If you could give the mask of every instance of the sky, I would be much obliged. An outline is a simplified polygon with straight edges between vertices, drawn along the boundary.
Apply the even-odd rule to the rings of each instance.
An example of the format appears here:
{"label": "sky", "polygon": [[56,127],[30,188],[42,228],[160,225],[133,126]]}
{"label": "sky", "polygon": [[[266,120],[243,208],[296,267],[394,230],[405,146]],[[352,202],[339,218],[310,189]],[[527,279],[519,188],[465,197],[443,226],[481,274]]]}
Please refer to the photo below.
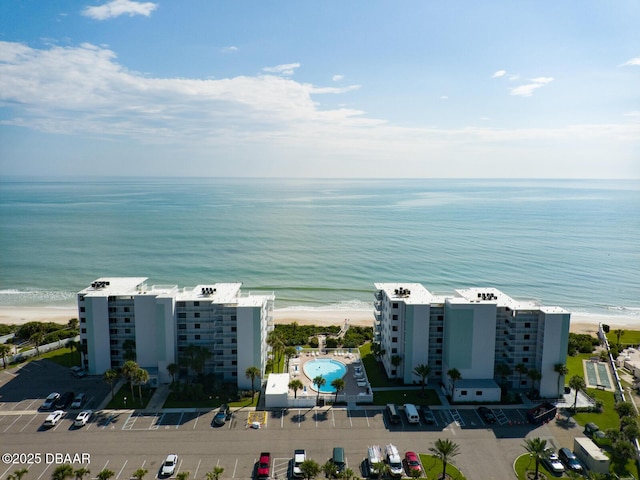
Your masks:
{"label": "sky", "polygon": [[139,176],[411,178],[640,178],[640,2],[636,0],[501,1],[361,0],[340,1],[182,0],[1,0],[0,5],[0,176]]}

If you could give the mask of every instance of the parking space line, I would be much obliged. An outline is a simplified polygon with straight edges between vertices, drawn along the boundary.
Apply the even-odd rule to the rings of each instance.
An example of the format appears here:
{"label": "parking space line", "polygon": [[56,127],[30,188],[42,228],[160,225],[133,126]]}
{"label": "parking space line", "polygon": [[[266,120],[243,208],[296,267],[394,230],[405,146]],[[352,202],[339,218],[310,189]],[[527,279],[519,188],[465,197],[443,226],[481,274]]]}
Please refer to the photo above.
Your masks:
{"label": "parking space line", "polygon": [[36,417],[37,419],[37,415],[33,415],[32,417],[27,423],[20,431],[21,432],[23,432],[30,424]]}
{"label": "parking space line", "polygon": [[25,408],[25,410],[29,410],[32,409],[33,404],[37,402],[39,402],[39,400],[37,399],[33,399],[31,403],[30,402],[27,408]]}
{"label": "parking space line", "polygon": [[197,466],[194,473],[193,478],[198,478],[198,471],[201,463],[201,459],[199,459],[198,462]]}
{"label": "parking space line", "polygon": [[124,463],[122,467],[118,473],[116,477],[116,480],[118,480],[123,471],[125,467],[128,462],[128,458]]}
{"label": "parking space line", "polygon": [[335,419],[334,410],[332,407],[331,412],[332,421],[332,425],[335,429]]}
{"label": "parking space line", "polygon": [[238,464],[238,459],[236,458],[232,475],[232,478],[235,478],[235,476]]}
{"label": "parking space line", "polygon": [[47,471],[51,466],[54,463],[48,463],[43,471],[37,478],[37,480],[40,480],[42,477]]}
{"label": "parking space line", "polygon": [[505,413],[502,409],[497,409],[499,410],[493,410],[495,416],[499,424],[502,426],[509,423],[509,420]]}
{"label": "parking space line", "polygon": [[364,410],[366,422],[367,422],[367,426],[370,427],[369,418],[367,414],[367,412],[368,411]]}
{"label": "parking space line", "polygon": [[22,415],[18,415],[16,419],[10,424],[7,427],[4,431],[6,433],[11,427],[12,426],[22,417]]}
{"label": "parking space line", "polygon": [[200,417],[198,416],[196,416],[194,423],[193,429],[195,430],[197,423]]}
{"label": "parking space line", "polygon": [[6,478],[8,473],[10,469],[14,467],[12,464],[9,464],[9,465],[6,469],[0,476],[0,478]]}
{"label": "parking space line", "polygon": [[462,427],[465,425],[465,424],[457,409],[450,409],[449,411],[453,419],[457,426]]}

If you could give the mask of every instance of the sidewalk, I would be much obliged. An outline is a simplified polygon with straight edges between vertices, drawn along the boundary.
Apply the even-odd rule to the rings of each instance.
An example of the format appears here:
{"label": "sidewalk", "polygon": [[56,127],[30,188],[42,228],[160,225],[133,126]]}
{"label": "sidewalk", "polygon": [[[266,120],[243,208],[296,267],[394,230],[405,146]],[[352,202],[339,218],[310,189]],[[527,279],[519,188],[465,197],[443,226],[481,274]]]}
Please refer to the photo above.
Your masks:
{"label": "sidewalk", "polygon": [[144,410],[146,412],[158,412],[162,409],[165,402],[170,393],[170,384],[161,384],[156,390]]}

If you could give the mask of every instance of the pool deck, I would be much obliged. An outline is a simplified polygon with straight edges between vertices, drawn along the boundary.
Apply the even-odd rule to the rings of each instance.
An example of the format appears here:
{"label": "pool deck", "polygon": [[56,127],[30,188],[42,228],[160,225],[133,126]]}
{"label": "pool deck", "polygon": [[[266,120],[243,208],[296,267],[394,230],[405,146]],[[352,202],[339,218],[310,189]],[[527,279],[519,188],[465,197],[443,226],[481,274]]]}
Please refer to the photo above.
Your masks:
{"label": "pool deck", "polygon": [[[361,363],[359,353],[356,349],[338,349],[331,350],[307,349],[299,352],[298,356],[290,358],[288,372],[292,380],[295,378],[301,380],[306,389],[307,393],[316,395],[317,391],[313,382],[304,372],[304,365],[310,361],[320,359],[331,359],[342,363],[347,369],[345,376],[343,378],[345,381],[345,388],[339,395],[356,396],[362,393],[366,394],[371,392],[369,383],[366,379],[366,373]],[[320,396],[335,396],[335,393],[321,393]],[[362,372],[361,376],[356,376],[356,367]]]}

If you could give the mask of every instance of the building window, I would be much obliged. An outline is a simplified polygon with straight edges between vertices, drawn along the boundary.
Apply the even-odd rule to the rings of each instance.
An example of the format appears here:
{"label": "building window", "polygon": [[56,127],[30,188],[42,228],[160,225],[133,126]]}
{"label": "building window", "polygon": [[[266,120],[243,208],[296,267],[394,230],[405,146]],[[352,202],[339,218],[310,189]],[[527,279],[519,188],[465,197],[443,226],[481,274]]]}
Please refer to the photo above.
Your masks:
{"label": "building window", "polygon": [[398,327],[397,326],[393,326],[392,328],[392,332],[393,330],[394,332],[398,331]]}
{"label": "building window", "polygon": [[197,333],[194,337],[195,340],[200,340],[201,336],[198,334]]}
{"label": "building window", "polygon": [[117,356],[119,355],[119,351],[117,350],[111,350],[111,355],[113,356]]}
{"label": "building window", "polygon": [[232,342],[233,344],[237,343],[237,339],[236,338],[232,338],[231,340],[231,344]]}
{"label": "building window", "polygon": [[443,343],[443,339],[441,338],[437,338],[436,341],[436,343],[440,343],[439,344]]}
{"label": "building window", "polygon": [[127,323],[131,323],[131,319],[127,317],[125,317],[124,322]]}
{"label": "building window", "polygon": [[442,354],[442,349],[436,349],[436,354]]}
{"label": "building window", "polygon": [[84,313],[85,311],[85,307],[80,307],[80,312]]}
{"label": "building window", "polygon": [[178,329],[182,330],[186,330],[186,324],[182,323],[181,323],[179,324],[178,325]]}
{"label": "building window", "polygon": [[397,337],[392,337],[392,343],[397,343],[398,339]]}
{"label": "building window", "polygon": [[87,344],[87,339],[82,339],[82,344],[86,346]]}
{"label": "building window", "polygon": [[396,354],[398,349],[396,348],[392,348],[392,349],[391,353],[394,354]]}
{"label": "building window", "polygon": [[120,366],[120,362],[116,360],[115,360],[111,362],[113,368],[118,368]]}
{"label": "building window", "polygon": [[194,318],[200,318],[200,314],[199,312],[195,312],[194,314]]}
{"label": "building window", "polygon": [[81,333],[85,334],[87,333],[87,329],[86,328],[82,328],[81,331]]}
{"label": "building window", "polygon": [[528,363],[529,361],[528,357],[524,357],[522,360],[523,363]]}
{"label": "building window", "polygon": [[110,340],[110,345],[118,345],[118,341],[116,340]]}
{"label": "building window", "polygon": [[529,328],[531,327],[531,323],[529,322],[525,322],[524,326],[525,328]]}
{"label": "building window", "polygon": [[237,320],[237,316],[235,315],[231,315],[231,321],[235,321]]}
{"label": "building window", "polygon": [[392,315],[392,320],[398,320],[398,316],[399,315],[396,314]]}
{"label": "building window", "polygon": [[443,328],[442,326],[438,326],[436,330],[438,332],[443,332]]}
{"label": "building window", "polygon": [[126,313],[130,312],[130,307],[124,307],[124,312]]}
{"label": "building window", "polygon": [[523,349],[523,351],[529,351],[529,346],[524,346]]}
{"label": "building window", "polygon": [[524,337],[525,340],[529,340],[530,339],[530,335],[529,334],[525,334]]}
{"label": "building window", "polygon": [[80,323],[86,323],[86,319],[85,317],[81,317],[80,319]]}
{"label": "building window", "polygon": [[117,329],[110,329],[110,334],[115,335],[119,332],[118,331]]}
{"label": "building window", "polygon": [[465,396],[467,395],[467,391],[466,390],[462,390],[460,393],[461,396]]}
{"label": "building window", "polygon": [[109,313],[116,313],[117,311],[118,310],[114,307],[109,307],[108,310]]}
{"label": "building window", "polygon": [[235,377],[237,376],[237,372],[236,371],[232,371],[234,372],[231,372],[231,375]]}
{"label": "building window", "polygon": [[436,360],[435,364],[438,365],[442,365],[442,360]]}
{"label": "building window", "polygon": [[197,323],[195,325],[194,323],[194,328],[196,329],[200,329],[200,325],[201,324]]}
{"label": "building window", "polygon": [[186,313],[182,312],[181,312],[179,313],[178,314],[178,318],[185,319],[186,319]]}
{"label": "building window", "polygon": [[394,369],[392,370],[391,371],[391,375],[396,375],[397,373],[398,372]]}
{"label": "building window", "polygon": [[437,318],[438,321],[442,321],[444,320],[444,316],[442,315],[438,315]]}
{"label": "building window", "polygon": [[179,335],[178,338],[178,340],[185,341],[187,340],[187,336],[185,335]]}
{"label": "building window", "polygon": [[483,395],[483,391],[476,391],[476,396],[481,396]]}
{"label": "building window", "polygon": [[198,301],[194,301],[193,304],[193,306],[200,306],[200,302]]}
{"label": "building window", "polygon": [[235,332],[237,331],[237,327],[233,326],[232,328],[231,326],[231,332]]}
{"label": "building window", "polygon": [[398,302],[393,302],[392,304],[392,308],[397,309],[399,305]]}
{"label": "building window", "polygon": [[186,305],[187,304],[183,301],[179,301],[176,306],[179,307],[185,307]]}
{"label": "building window", "polygon": [[526,385],[527,383],[527,381],[525,380],[521,380],[520,384],[522,385]]}
{"label": "building window", "polygon": [[234,359],[231,363],[231,365],[235,366],[237,365],[237,361],[235,360]]}
{"label": "building window", "polygon": [[129,334],[131,333],[131,329],[127,328],[125,330],[125,334]]}
{"label": "building window", "polygon": [[237,349],[232,349],[231,354],[236,355],[237,353]]}
{"label": "building window", "polygon": [[117,323],[117,319],[115,318],[109,318],[109,322],[110,324],[114,324]]}

